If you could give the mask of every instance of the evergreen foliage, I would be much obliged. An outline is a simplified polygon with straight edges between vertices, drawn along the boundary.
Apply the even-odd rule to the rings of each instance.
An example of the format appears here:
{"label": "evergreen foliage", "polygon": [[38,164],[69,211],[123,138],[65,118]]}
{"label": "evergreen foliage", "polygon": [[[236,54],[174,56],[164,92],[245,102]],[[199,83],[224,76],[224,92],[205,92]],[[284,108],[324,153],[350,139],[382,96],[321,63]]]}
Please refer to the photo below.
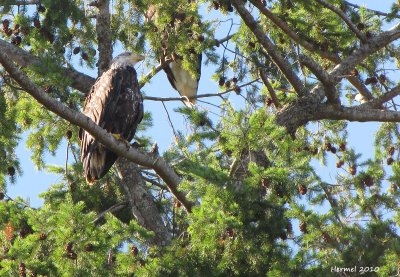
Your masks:
{"label": "evergreen foliage", "polygon": [[[112,4],[111,25],[112,42],[127,50],[148,54],[146,67],[152,68],[163,55],[182,58],[184,67],[196,78],[196,61],[200,53],[204,53],[203,66],[214,70],[213,80],[200,80],[219,84],[221,92],[229,89],[243,101],[238,105],[221,93],[217,116],[209,109],[178,108],[175,115],[186,120],[190,131],[174,130],[176,142],[161,154],[182,179],[179,188],[195,205],[189,214],[168,191],[160,178],[149,169],[140,169],[152,198],[173,240],[168,246],[153,243],[154,232],[147,229],[135,218],[117,172],[113,169],[92,187],[85,183],[79,158],[79,128],[59,117],[37,102],[14,81],[4,69],[0,69],[0,276],[336,276],[331,267],[373,267],[373,276],[396,276],[400,267],[399,209],[400,185],[400,131],[397,123],[381,122],[374,138],[375,154],[367,158],[356,152],[348,140],[349,126],[346,121],[323,119],[300,127],[294,136],[276,122],[278,100],[280,107],[291,105],[299,99],[293,87],[253,33],[236,12],[232,1],[142,0],[113,0]],[[33,5],[13,0],[5,0],[0,5],[0,17],[3,23],[0,38],[38,57],[41,62],[21,69],[49,95],[76,111],[82,111],[84,93],[71,87],[72,81],[59,67],[76,65],[92,70],[98,61],[95,13],[97,8],[82,0],[43,0]],[[242,1],[297,75],[304,79],[306,90],[314,87],[319,81],[311,70],[299,61],[299,54],[310,57],[327,72],[336,68],[334,62],[321,56],[321,52],[331,52],[343,60],[363,44],[338,15],[313,0]],[[26,145],[31,152],[31,159],[38,169],[59,174],[59,181],[42,194],[44,206],[31,209],[27,200],[7,197],[7,191],[24,171],[14,151],[22,137],[27,137]],[[390,44],[365,59],[352,74],[377,97],[389,91],[399,80],[385,68],[398,67],[400,57],[397,44]],[[383,16],[365,8],[353,6],[342,0],[328,1],[345,14],[367,39],[381,33],[385,24],[399,21],[399,3],[394,3],[389,14]],[[300,49],[297,42],[250,3],[260,2],[302,39],[315,46],[314,50]],[[152,111],[147,111],[136,138],[142,151],[150,151],[154,139],[145,132],[153,128]],[[46,165],[45,154],[57,155],[66,144],[71,155],[67,165]],[[336,85],[342,101],[354,106],[356,91],[347,81]],[[272,99],[271,92],[259,79],[259,69],[265,70],[276,98]],[[230,18],[240,25],[225,31],[218,17]],[[159,13],[153,21],[146,21],[144,15],[151,3]],[[330,182],[318,171],[319,165],[330,171]],[[398,105],[395,100],[381,108],[397,110]],[[103,214],[107,209],[119,204],[122,208]],[[219,41],[221,29],[230,39]],[[215,17],[206,16],[206,11],[216,13]],[[151,87],[151,80],[142,79]],[[254,80],[249,86],[238,87]]]}

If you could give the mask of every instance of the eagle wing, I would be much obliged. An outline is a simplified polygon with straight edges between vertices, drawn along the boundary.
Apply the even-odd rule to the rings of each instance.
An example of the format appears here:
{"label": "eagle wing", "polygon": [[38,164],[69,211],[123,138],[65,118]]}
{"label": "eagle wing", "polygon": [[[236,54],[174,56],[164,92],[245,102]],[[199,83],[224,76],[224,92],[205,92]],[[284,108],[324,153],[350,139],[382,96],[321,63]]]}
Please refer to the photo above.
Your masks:
{"label": "eagle wing", "polygon": [[[83,113],[90,118],[97,124],[109,132],[114,134],[118,134],[123,138],[129,141],[133,138],[138,125],[143,117],[143,100],[138,86],[136,70],[133,67],[127,66],[126,67],[112,68],[102,74],[90,90],[85,102]],[[99,179],[105,175],[114,163],[118,156],[98,142],[87,132],[81,129],[79,134],[81,141],[81,160],[83,164],[84,172],[87,181],[91,183]]]}

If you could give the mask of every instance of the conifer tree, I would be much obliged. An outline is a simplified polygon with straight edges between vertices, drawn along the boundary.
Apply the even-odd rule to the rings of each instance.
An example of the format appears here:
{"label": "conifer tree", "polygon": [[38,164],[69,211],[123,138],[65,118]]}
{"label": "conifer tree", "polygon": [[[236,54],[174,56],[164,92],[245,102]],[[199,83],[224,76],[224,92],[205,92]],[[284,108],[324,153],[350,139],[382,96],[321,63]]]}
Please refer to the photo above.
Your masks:
{"label": "conifer tree", "polygon": [[[0,36],[0,276],[337,276],[332,268],[350,269],[356,266],[357,275],[364,270],[368,276],[395,276],[400,270],[399,210],[400,174],[399,87],[397,73],[400,56],[398,45],[400,37],[400,3],[394,1],[390,11],[379,11],[356,5],[355,1],[333,0],[212,0],[151,0],[5,0],[0,3],[1,28]],[[200,82],[217,84],[220,90],[214,93],[198,94],[196,109],[183,107],[174,110],[174,118],[185,119],[191,131],[174,128],[175,143],[161,152],[147,132],[153,128],[152,115],[159,111],[147,110],[135,139],[141,147],[128,148],[98,126],[90,123],[81,113],[86,94],[95,81],[87,72],[93,70],[100,74],[109,67],[114,47],[146,54],[146,73],[139,77],[143,91],[154,85],[151,79],[178,58],[194,78],[198,77],[196,61],[203,54],[203,70],[213,71],[212,80],[202,78]],[[43,195],[44,205],[33,209],[26,199],[9,197],[7,192],[23,173],[24,165],[14,151],[25,135],[33,163],[39,169],[57,174],[61,177]],[[81,126],[120,157],[112,170],[92,187],[85,182],[79,157],[78,131]],[[355,150],[356,142],[348,140],[352,121],[380,123],[378,130],[371,139],[375,152],[368,158]],[[58,155],[64,142],[72,158],[65,164],[48,166],[44,157],[49,154]],[[179,97],[146,95],[144,105],[152,101],[181,101]],[[146,20],[150,5],[157,11],[157,19]],[[330,173],[330,182],[318,169],[318,162]]]}

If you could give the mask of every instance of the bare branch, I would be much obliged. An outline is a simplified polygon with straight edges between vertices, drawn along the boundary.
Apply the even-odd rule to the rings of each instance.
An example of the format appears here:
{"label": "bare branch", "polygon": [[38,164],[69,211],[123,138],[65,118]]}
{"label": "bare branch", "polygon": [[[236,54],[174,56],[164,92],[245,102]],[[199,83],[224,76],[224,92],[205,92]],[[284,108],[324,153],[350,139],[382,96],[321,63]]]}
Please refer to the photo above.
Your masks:
{"label": "bare branch", "polygon": [[[200,94],[199,94],[195,96],[189,96],[184,98],[180,97],[163,98],[161,97],[144,96],[143,98],[144,100],[159,101],[167,102],[168,101],[182,101],[187,99],[185,98],[192,99],[196,99],[208,97],[220,96],[226,94],[235,90],[235,86],[224,91],[218,93]],[[237,86],[239,88],[245,87],[259,81],[259,79],[254,79],[256,80],[253,80],[244,84]]]}
{"label": "bare branch", "polygon": [[281,106],[278,99],[276,94],[268,79],[268,77],[264,69],[260,68],[259,68],[258,72],[260,77],[267,89],[272,100],[273,105],[274,103],[275,108],[279,109]]}
{"label": "bare branch", "polygon": [[265,32],[254,18],[250,12],[244,7],[243,1],[237,0],[231,0],[232,4],[240,15],[244,22],[248,27],[254,34],[259,42],[264,47],[268,54],[289,82],[293,87],[296,92],[301,96],[307,94],[301,81],[292,69],[290,65],[287,61],[282,55],[279,50],[266,35]]}
{"label": "bare branch", "polygon": [[167,190],[169,189],[165,186],[161,184],[155,180],[154,179],[143,176],[141,177],[147,182],[163,190]]}
{"label": "bare branch", "polygon": [[[39,58],[35,56],[20,48],[13,45],[12,44],[0,39],[0,52],[6,53],[9,58],[17,63],[20,67],[37,66],[41,66],[41,62]],[[87,75],[77,71],[72,68],[58,67],[68,79],[71,80],[71,87],[75,88],[83,93],[87,93],[95,81],[95,79]]]}
{"label": "bare branch", "polygon": [[126,207],[128,203],[127,201],[122,201],[124,202],[117,203],[106,210],[98,214],[98,215],[94,221],[92,222],[95,223],[101,219],[108,213],[113,213],[118,211]]}
{"label": "bare branch", "polygon": [[218,38],[215,42],[215,43],[217,46],[224,43],[224,42],[229,41],[233,36],[234,38],[235,34],[231,34],[229,35],[224,38],[218,40]]}
{"label": "bare branch", "polygon": [[369,100],[373,99],[373,96],[371,92],[359,78],[355,76],[348,76],[347,78],[348,80],[357,90],[363,97]]}
{"label": "bare branch", "polygon": [[22,72],[14,65],[11,58],[5,53],[0,50],[0,62],[8,73],[18,82],[21,87],[49,110],[70,122],[84,129],[109,149],[118,155],[126,158],[133,162],[153,169],[165,182],[169,190],[182,204],[190,213],[193,204],[186,199],[184,194],[178,191],[178,187],[181,179],[171,167],[160,157],[149,156],[132,147],[127,149],[126,144],[117,140],[109,133],[104,129],[95,124],[91,119],[80,113],[73,110],[62,103],[48,96],[43,90],[38,87]]}
{"label": "bare branch", "polygon": [[153,68],[144,76],[142,76],[140,81],[139,82],[139,88],[141,88],[153,77],[159,72],[165,68],[169,63],[173,61],[171,58],[165,58],[160,64]]}
{"label": "bare branch", "polygon": [[347,15],[338,8],[333,5],[329,3],[324,0],[315,0],[325,7],[337,14],[346,24],[357,37],[363,42],[365,42],[366,39],[365,36],[353,23],[347,16]]}
{"label": "bare branch", "polygon": [[110,0],[98,0],[96,6],[98,9],[96,24],[96,28],[98,45],[99,56],[98,67],[98,76],[101,76],[102,73],[108,69],[111,62],[112,56],[112,45],[110,25],[110,13],[109,8]]}

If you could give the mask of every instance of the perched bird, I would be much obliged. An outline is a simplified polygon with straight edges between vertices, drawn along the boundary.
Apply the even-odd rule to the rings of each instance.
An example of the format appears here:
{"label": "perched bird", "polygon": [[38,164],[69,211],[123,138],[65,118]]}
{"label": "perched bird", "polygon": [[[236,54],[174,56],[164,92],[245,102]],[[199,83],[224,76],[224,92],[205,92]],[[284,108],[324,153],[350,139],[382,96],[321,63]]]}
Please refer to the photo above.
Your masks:
{"label": "perched bird", "polygon": [[[136,130],[143,117],[143,99],[139,89],[137,78],[137,74],[133,66],[139,61],[145,58],[141,55],[137,55],[130,52],[125,52],[113,59],[110,68],[100,76],[92,87],[85,101],[83,113],[94,121],[98,125],[114,135],[115,137],[129,141],[133,139]],[[80,129],[79,136],[81,143],[81,160],[83,164],[84,174],[87,181],[90,184],[104,176],[115,162],[118,157],[115,153],[109,150],[83,129]]]}
{"label": "perched bird", "polygon": [[[202,54],[200,54],[192,60],[190,62],[196,65],[197,70],[196,74],[197,78],[193,77],[191,73],[187,70],[183,68],[182,63],[183,61],[181,57],[172,53],[172,60],[167,66],[163,68],[172,87],[177,90],[183,99],[184,104],[192,109],[196,103],[196,99],[189,99],[189,98],[197,95],[198,88],[201,72]],[[158,11],[154,5],[150,5],[145,13],[145,22],[155,22],[158,18]],[[177,13],[177,17],[181,19],[174,23],[174,28],[179,29],[180,27],[180,23],[185,17],[185,15],[181,13]],[[165,61],[167,54],[166,55],[167,49],[164,49],[164,54],[160,57],[159,57],[161,61]],[[168,37],[168,32],[166,32],[162,35],[166,40]]]}
{"label": "perched bird", "polygon": [[178,58],[168,64],[168,66],[164,68],[164,70],[171,85],[174,89],[178,91],[182,98],[187,98],[183,100],[183,101],[186,106],[191,108],[196,104],[196,99],[189,99],[189,98],[197,95],[199,80],[200,80],[201,68],[202,54],[199,54],[198,58],[194,62],[198,63],[198,78],[195,79],[187,70],[182,67],[182,59]]}

